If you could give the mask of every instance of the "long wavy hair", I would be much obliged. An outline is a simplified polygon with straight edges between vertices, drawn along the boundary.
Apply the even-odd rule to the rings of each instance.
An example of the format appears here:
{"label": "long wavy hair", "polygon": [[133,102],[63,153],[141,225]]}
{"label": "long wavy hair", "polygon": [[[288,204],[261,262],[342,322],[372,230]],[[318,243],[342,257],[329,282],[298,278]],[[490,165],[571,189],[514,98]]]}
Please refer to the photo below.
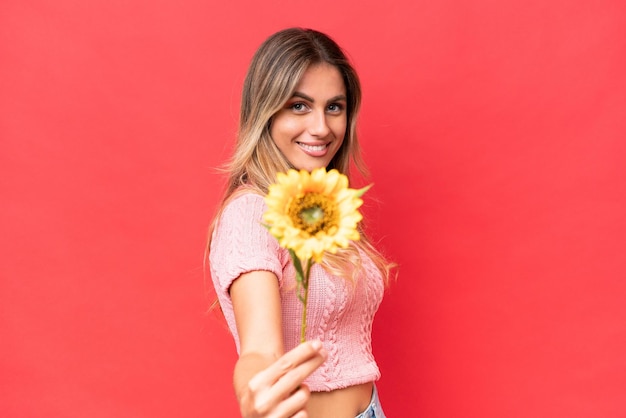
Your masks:
{"label": "long wavy hair", "polygon": [[[290,28],[273,34],[263,42],[253,57],[243,85],[238,134],[233,157],[222,170],[229,176],[223,199],[210,229],[205,260],[207,260],[212,233],[224,207],[233,197],[243,192],[267,193],[270,184],[275,182],[277,173],[293,168],[272,139],[270,129],[274,115],[280,110],[291,97],[306,70],[312,66],[324,63],[334,66],[341,74],[347,93],[347,123],[344,141],[326,169],[336,169],[350,178],[349,170],[352,164],[366,177],[367,171],[362,159],[356,128],[356,124],[361,102],[361,87],[357,73],[338,44],[327,35],[312,29]],[[334,254],[326,254],[322,265],[332,274],[350,279],[356,279],[361,265],[360,249],[370,257],[387,282],[391,265],[371,244],[361,227],[361,240],[353,245]]]}

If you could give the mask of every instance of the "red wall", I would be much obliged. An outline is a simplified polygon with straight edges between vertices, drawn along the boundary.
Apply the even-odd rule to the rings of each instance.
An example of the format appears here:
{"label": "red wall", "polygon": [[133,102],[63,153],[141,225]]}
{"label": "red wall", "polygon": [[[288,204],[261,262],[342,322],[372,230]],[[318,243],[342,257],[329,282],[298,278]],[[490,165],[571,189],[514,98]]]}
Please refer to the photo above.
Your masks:
{"label": "red wall", "polygon": [[626,7],[622,0],[575,1],[438,1],[275,3],[232,1],[215,5],[205,1],[3,0],[0,8],[0,415],[4,417],[236,417],[230,374],[236,358],[232,341],[219,317],[204,314],[210,299],[202,277],[204,237],[223,183],[214,170],[229,154],[236,125],[240,87],[250,55],[267,35],[289,25],[311,26],[330,33],[348,50],[362,76],[365,98],[360,132],[375,184],[367,203],[373,234],[400,265],[399,281],[391,286],[374,325],[374,349],[384,376],[378,385],[385,408],[390,417],[626,417],[626,145]]}

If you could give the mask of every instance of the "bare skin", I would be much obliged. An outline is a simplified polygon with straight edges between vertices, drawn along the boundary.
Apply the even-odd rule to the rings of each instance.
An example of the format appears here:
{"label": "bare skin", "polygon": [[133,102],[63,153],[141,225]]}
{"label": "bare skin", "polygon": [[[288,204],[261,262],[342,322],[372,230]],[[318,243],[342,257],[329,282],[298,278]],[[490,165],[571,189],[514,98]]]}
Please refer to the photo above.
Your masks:
{"label": "bare skin", "polygon": [[365,410],[370,403],[373,389],[373,384],[371,382],[329,392],[316,392],[312,393],[307,406],[309,417],[316,418],[316,417],[353,418]]}

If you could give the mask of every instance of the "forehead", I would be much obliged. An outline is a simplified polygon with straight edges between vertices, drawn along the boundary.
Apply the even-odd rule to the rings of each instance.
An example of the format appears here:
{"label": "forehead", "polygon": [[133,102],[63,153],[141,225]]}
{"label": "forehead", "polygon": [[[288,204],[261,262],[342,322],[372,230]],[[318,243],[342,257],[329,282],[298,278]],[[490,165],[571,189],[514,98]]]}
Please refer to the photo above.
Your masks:
{"label": "forehead", "polygon": [[320,95],[326,93],[332,96],[346,93],[345,82],[344,84],[343,78],[338,68],[327,63],[321,63],[312,65],[306,69],[306,70],[296,86],[296,91],[305,92],[303,91],[318,92]]}

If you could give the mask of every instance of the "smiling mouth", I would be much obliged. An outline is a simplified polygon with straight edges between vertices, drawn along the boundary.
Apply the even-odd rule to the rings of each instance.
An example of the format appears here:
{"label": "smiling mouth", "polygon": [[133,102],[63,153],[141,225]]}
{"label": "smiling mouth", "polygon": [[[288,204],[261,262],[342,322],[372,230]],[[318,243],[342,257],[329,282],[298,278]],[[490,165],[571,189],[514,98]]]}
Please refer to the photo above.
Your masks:
{"label": "smiling mouth", "polygon": [[297,144],[302,148],[308,151],[313,152],[320,152],[324,150],[328,147],[329,144],[315,145],[311,145],[298,142]]}

